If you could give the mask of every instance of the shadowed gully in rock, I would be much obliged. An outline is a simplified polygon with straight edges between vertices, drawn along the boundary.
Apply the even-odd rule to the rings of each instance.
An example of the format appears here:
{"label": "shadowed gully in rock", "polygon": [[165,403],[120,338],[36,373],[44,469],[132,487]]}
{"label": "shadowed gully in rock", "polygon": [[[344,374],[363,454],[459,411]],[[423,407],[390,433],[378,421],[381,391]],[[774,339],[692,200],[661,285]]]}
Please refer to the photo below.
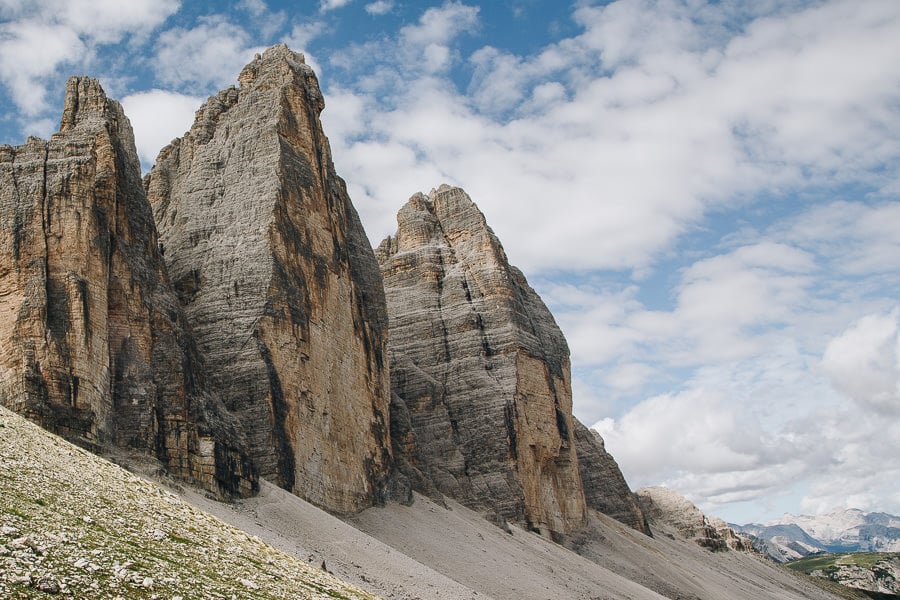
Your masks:
{"label": "shadowed gully in rock", "polygon": [[68,82],[60,131],[48,141],[31,138],[21,147],[0,146],[0,398],[0,402],[51,430],[96,451],[124,447],[155,456],[169,472],[198,481],[207,488],[229,494],[248,494],[256,488],[256,473],[242,452],[239,428],[219,416],[217,399],[203,391],[203,373],[157,247],[157,231],[142,186],[131,126],[118,103],[107,98],[97,80],[75,76]]}
{"label": "shadowed gully in rock", "polygon": [[[607,511],[632,526],[647,532],[641,512],[611,457],[604,465],[597,457],[608,456],[573,417],[568,346],[553,317],[518,269],[509,265],[504,250],[477,207],[461,189],[443,186],[428,195],[415,194],[398,214],[398,233],[382,242],[376,252],[382,269],[390,319],[392,370],[394,450],[400,468],[416,490],[434,495],[435,489],[489,515],[521,523],[550,536],[570,534],[585,525],[588,506]],[[579,446],[584,446],[591,478],[588,496],[579,469]]]}
{"label": "shadowed gully in rock", "polygon": [[319,506],[338,513],[351,513],[377,501],[390,466],[388,407],[390,401],[386,351],[387,317],[379,267],[341,179],[337,176],[318,116],[325,105],[315,75],[300,55],[281,45],[270,48],[241,71],[238,88],[230,88],[207,100],[189,132],[162,150],[144,184],[156,218],[169,272],[212,375],[211,386],[246,430],[254,462],[262,475]]}

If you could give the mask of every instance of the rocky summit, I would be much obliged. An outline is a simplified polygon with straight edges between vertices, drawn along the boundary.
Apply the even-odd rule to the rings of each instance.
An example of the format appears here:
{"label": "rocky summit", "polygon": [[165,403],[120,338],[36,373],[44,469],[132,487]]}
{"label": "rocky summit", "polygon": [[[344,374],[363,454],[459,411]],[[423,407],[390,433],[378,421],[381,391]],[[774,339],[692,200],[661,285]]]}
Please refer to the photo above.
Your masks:
{"label": "rocky summit", "polygon": [[715,517],[708,517],[686,498],[669,488],[661,486],[639,488],[636,493],[640,500],[650,522],[655,528],[667,530],[684,539],[692,540],[702,547],[715,551],[735,550],[740,551],[751,551],[752,545],[749,539],[737,533],[723,520]]}
{"label": "rocky summit", "polygon": [[30,417],[44,427],[92,449],[105,451],[121,446],[155,456],[168,471],[195,480],[216,492],[247,494],[256,488],[255,472],[242,450],[242,439],[214,396],[205,391],[202,371],[159,252],[152,214],[143,191],[131,127],[119,104],[107,98],[97,80],[77,76],[68,82],[60,131],[48,141],[31,138],[21,147],[0,146],[0,403]]}
{"label": "rocky summit", "polygon": [[325,105],[314,73],[301,56],[282,45],[272,47],[242,70],[238,86],[210,98],[200,109],[191,130],[162,150],[144,183],[159,229],[160,243],[174,287],[211,374],[211,387],[246,431],[253,460],[261,475],[328,510],[347,514],[373,504],[388,473],[390,457],[388,413],[389,377],[386,356],[386,310],[379,268],[343,181],[336,174],[318,115]]}
{"label": "rocky summit", "polygon": [[[392,432],[397,465],[418,492],[445,494],[498,519],[519,522],[550,536],[569,534],[585,525],[587,507],[607,509],[634,526],[644,527],[643,517],[616,465],[597,441],[573,417],[568,345],[548,309],[529,285],[521,271],[510,265],[500,242],[488,226],[483,215],[463,190],[444,185],[428,194],[415,194],[399,212],[397,234],[382,241],[376,252],[383,274],[389,316],[392,369]],[[579,451],[584,456],[589,486],[585,488],[579,466]]]}

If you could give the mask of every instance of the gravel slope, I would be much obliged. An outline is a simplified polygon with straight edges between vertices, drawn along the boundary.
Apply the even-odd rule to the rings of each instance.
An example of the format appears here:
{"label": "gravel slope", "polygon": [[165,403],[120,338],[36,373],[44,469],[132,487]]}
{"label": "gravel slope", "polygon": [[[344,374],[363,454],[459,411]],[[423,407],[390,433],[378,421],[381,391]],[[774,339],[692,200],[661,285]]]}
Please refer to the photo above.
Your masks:
{"label": "gravel slope", "polygon": [[198,509],[165,490],[44,431],[7,410],[0,408],[0,598],[143,598],[160,600],[314,598],[372,599],[376,597],[340,581],[320,568],[280,551]]}
{"label": "gravel slope", "polygon": [[[662,598],[701,600],[831,600],[837,597],[811,583],[809,579],[748,554],[735,552],[712,553],[661,528],[651,539],[601,515],[596,515],[590,532],[580,543],[580,555],[515,526],[508,532],[451,500],[442,507],[421,496],[409,507],[394,504],[366,510],[345,522],[264,481],[259,496],[229,504],[217,502],[189,488],[163,489],[43,431],[0,408],[0,598],[142,598],[162,600],[289,598],[376,598],[360,588],[390,600],[559,600],[658,600]],[[322,570],[323,566],[352,585],[342,583]]]}

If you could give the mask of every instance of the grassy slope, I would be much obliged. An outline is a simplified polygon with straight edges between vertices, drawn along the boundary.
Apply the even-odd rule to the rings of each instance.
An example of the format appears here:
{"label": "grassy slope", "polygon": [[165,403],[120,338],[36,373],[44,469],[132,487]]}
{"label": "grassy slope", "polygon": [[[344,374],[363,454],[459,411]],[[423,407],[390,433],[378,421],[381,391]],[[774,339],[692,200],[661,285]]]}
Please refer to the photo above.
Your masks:
{"label": "grassy slope", "polygon": [[315,598],[373,599],[372,595],[349,586],[315,567],[277,550],[178,499],[170,493],[58,438],[0,407],[0,598],[50,598],[41,588],[59,598],[91,598],[226,599]]}
{"label": "grassy slope", "polygon": [[799,560],[786,563],[787,567],[800,572],[809,573],[815,570],[825,570],[831,567],[836,567],[840,565],[853,565],[868,569],[871,569],[878,561],[897,556],[896,553],[877,553],[847,553],[825,554],[808,557]]}
{"label": "grassy slope", "polygon": [[[841,565],[853,565],[870,570],[878,561],[898,556],[897,553],[860,553],[831,553],[812,556],[786,563],[785,567],[798,572],[809,574],[818,569],[826,573],[835,570]],[[819,585],[835,593],[842,593],[835,586],[848,590],[846,598],[896,598],[898,596],[862,590],[857,590],[834,583],[828,579],[813,577],[812,579]],[[826,588],[825,582],[832,584]]]}

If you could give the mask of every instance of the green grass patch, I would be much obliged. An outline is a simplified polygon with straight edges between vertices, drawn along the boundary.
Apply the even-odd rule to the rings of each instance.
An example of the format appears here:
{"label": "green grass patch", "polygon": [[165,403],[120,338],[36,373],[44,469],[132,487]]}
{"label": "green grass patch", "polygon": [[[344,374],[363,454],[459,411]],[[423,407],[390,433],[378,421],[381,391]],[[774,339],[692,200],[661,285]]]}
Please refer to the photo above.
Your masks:
{"label": "green grass patch", "polygon": [[790,562],[785,565],[790,569],[808,574],[816,570],[821,570],[825,571],[834,570],[843,565],[854,565],[870,570],[878,561],[900,556],[900,553],[884,553],[878,552],[870,553],[860,552],[858,553],[841,553],[816,555]]}

